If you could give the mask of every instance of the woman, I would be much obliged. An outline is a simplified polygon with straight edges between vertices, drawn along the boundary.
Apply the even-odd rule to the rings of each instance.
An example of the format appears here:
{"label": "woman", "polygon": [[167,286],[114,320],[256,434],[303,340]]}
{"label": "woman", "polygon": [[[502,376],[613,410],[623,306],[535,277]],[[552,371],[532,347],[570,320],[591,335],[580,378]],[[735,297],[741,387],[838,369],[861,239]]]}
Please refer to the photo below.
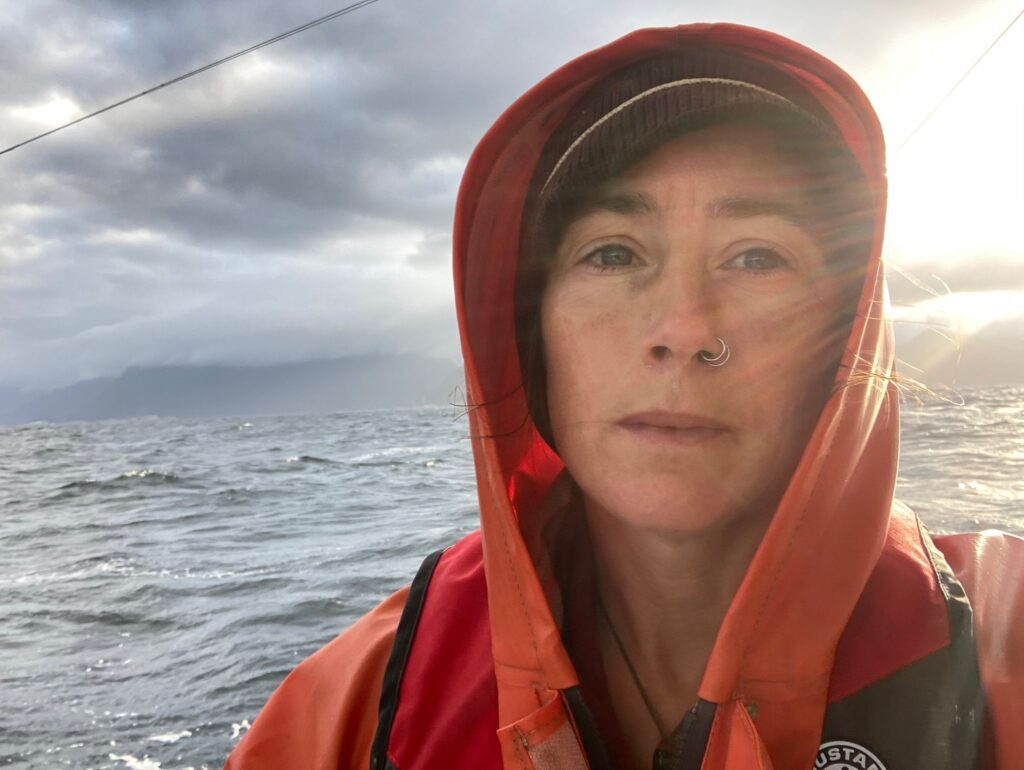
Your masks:
{"label": "woman", "polygon": [[231,768],[777,768],[1011,768],[1020,762],[1024,649],[1021,541],[999,534],[930,538],[911,512],[893,502],[899,422],[880,256],[885,194],[882,137],[876,118],[858,86],[826,59],[769,33],[728,24],[639,31],[561,68],[511,106],[479,144],[464,177],[455,223],[455,279],[468,387],[481,508],[481,532],[428,559],[416,579],[303,664],[280,687],[227,763]]}

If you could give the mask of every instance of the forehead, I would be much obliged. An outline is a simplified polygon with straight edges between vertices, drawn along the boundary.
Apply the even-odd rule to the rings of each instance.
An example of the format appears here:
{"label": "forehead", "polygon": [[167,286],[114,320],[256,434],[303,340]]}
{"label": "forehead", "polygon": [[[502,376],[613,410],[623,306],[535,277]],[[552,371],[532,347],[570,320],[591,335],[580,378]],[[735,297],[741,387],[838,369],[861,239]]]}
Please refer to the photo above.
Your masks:
{"label": "forehead", "polygon": [[829,219],[829,210],[835,207],[837,195],[845,194],[829,167],[830,155],[796,137],[755,124],[735,122],[703,128],[663,142],[620,174],[600,185],[580,192],[563,211],[563,227],[596,214],[641,215],[654,213],[671,198],[673,205],[689,203],[703,207],[713,217],[742,218],[773,216],[801,226],[812,227]]}
{"label": "forehead", "polygon": [[747,192],[775,198],[790,198],[795,203],[807,197],[815,186],[817,174],[812,164],[787,149],[785,138],[767,129],[747,124],[727,124],[695,131],[664,142],[623,172],[593,192],[598,195],[647,186],[686,190],[695,195],[735,195]]}

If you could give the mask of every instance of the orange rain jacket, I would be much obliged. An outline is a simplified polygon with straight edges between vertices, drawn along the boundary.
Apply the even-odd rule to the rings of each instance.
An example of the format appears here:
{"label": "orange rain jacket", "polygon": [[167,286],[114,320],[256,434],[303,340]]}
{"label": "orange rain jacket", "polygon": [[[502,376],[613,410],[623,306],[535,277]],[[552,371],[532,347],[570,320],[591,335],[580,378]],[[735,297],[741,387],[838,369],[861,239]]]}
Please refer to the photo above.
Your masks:
{"label": "orange rain jacket", "polygon": [[[456,294],[469,402],[484,405],[469,412],[481,510],[482,539],[456,549],[458,559],[475,558],[486,576],[484,614],[491,658],[476,674],[496,692],[496,709],[479,714],[495,734],[504,768],[588,767],[565,695],[579,680],[561,640],[557,604],[537,551],[546,515],[545,497],[563,466],[529,423],[520,427],[526,411],[514,334],[513,291],[524,199],[545,139],[595,81],[638,59],[694,44],[730,50],[784,71],[818,100],[861,165],[873,192],[876,226],[867,276],[834,394],[826,404],[790,484],[720,628],[698,695],[717,706],[702,766],[706,770],[805,770],[812,767],[857,767],[861,759],[819,753],[827,704],[913,663],[950,644],[952,624],[946,610],[949,590],[936,575],[950,567],[969,597],[984,697],[983,766],[1008,770],[1024,764],[1024,540],[994,532],[933,538],[921,531],[913,513],[893,501],[899,442],[898,395],[890,380],[894,356],[880,256],[885,202],[884,146],[879,123],[865,96],[849,76],[822,56],[776,35],[738,25],[698,25],[638,31],[559,68],[511,106],[483,138],[469,162],[459,195],[454,232]],[[396,593],[292,672],[271,698],[226,764],[229,770],[368,768],[384,671],[409,589]],[[468,666],[456,650],[435,665],[458,669]],[[464,609],[456,604],[443,610],[455,625]],[[425,766],[413,755],[404,765],[390,758],[402,770]],[[462,735],[433,736],[457,745]]]}

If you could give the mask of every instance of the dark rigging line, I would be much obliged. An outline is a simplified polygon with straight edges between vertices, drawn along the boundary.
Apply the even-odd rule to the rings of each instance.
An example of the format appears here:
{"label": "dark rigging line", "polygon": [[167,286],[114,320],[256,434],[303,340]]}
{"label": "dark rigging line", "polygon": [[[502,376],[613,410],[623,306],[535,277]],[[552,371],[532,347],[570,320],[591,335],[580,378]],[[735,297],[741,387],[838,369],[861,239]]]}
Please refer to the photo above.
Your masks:
{"label": "dark rigging line", "polygon": [[361,0],[350,5],[256,44],[140,92],[57,127],[1,150],[0,155],[7,153],[91,118],[114,109],[130,102],[245,55],[362,8],[378,0]]}
{"label": "dark rigging line", "polygon": [[993,41],[963,75],[946,93],[930,112],[924,117],[896,149],[897,153],[903,149],[918,132],[944,104],[953,93],[995,46],[1024,14],[1024,7],[1016,16]]}

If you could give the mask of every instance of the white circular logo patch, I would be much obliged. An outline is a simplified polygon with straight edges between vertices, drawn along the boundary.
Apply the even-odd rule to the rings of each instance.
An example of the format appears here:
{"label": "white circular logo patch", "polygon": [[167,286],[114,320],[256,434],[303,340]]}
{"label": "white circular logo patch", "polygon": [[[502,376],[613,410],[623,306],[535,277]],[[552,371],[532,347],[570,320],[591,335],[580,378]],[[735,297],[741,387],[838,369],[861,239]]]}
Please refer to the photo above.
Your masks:
{"label": "white circular logo patch", "polygon": [[874,754],[858,744],[846,741],[831,741],[822,744],[819,749],[814,766],[815,770],[886,770],[885,766]]}

